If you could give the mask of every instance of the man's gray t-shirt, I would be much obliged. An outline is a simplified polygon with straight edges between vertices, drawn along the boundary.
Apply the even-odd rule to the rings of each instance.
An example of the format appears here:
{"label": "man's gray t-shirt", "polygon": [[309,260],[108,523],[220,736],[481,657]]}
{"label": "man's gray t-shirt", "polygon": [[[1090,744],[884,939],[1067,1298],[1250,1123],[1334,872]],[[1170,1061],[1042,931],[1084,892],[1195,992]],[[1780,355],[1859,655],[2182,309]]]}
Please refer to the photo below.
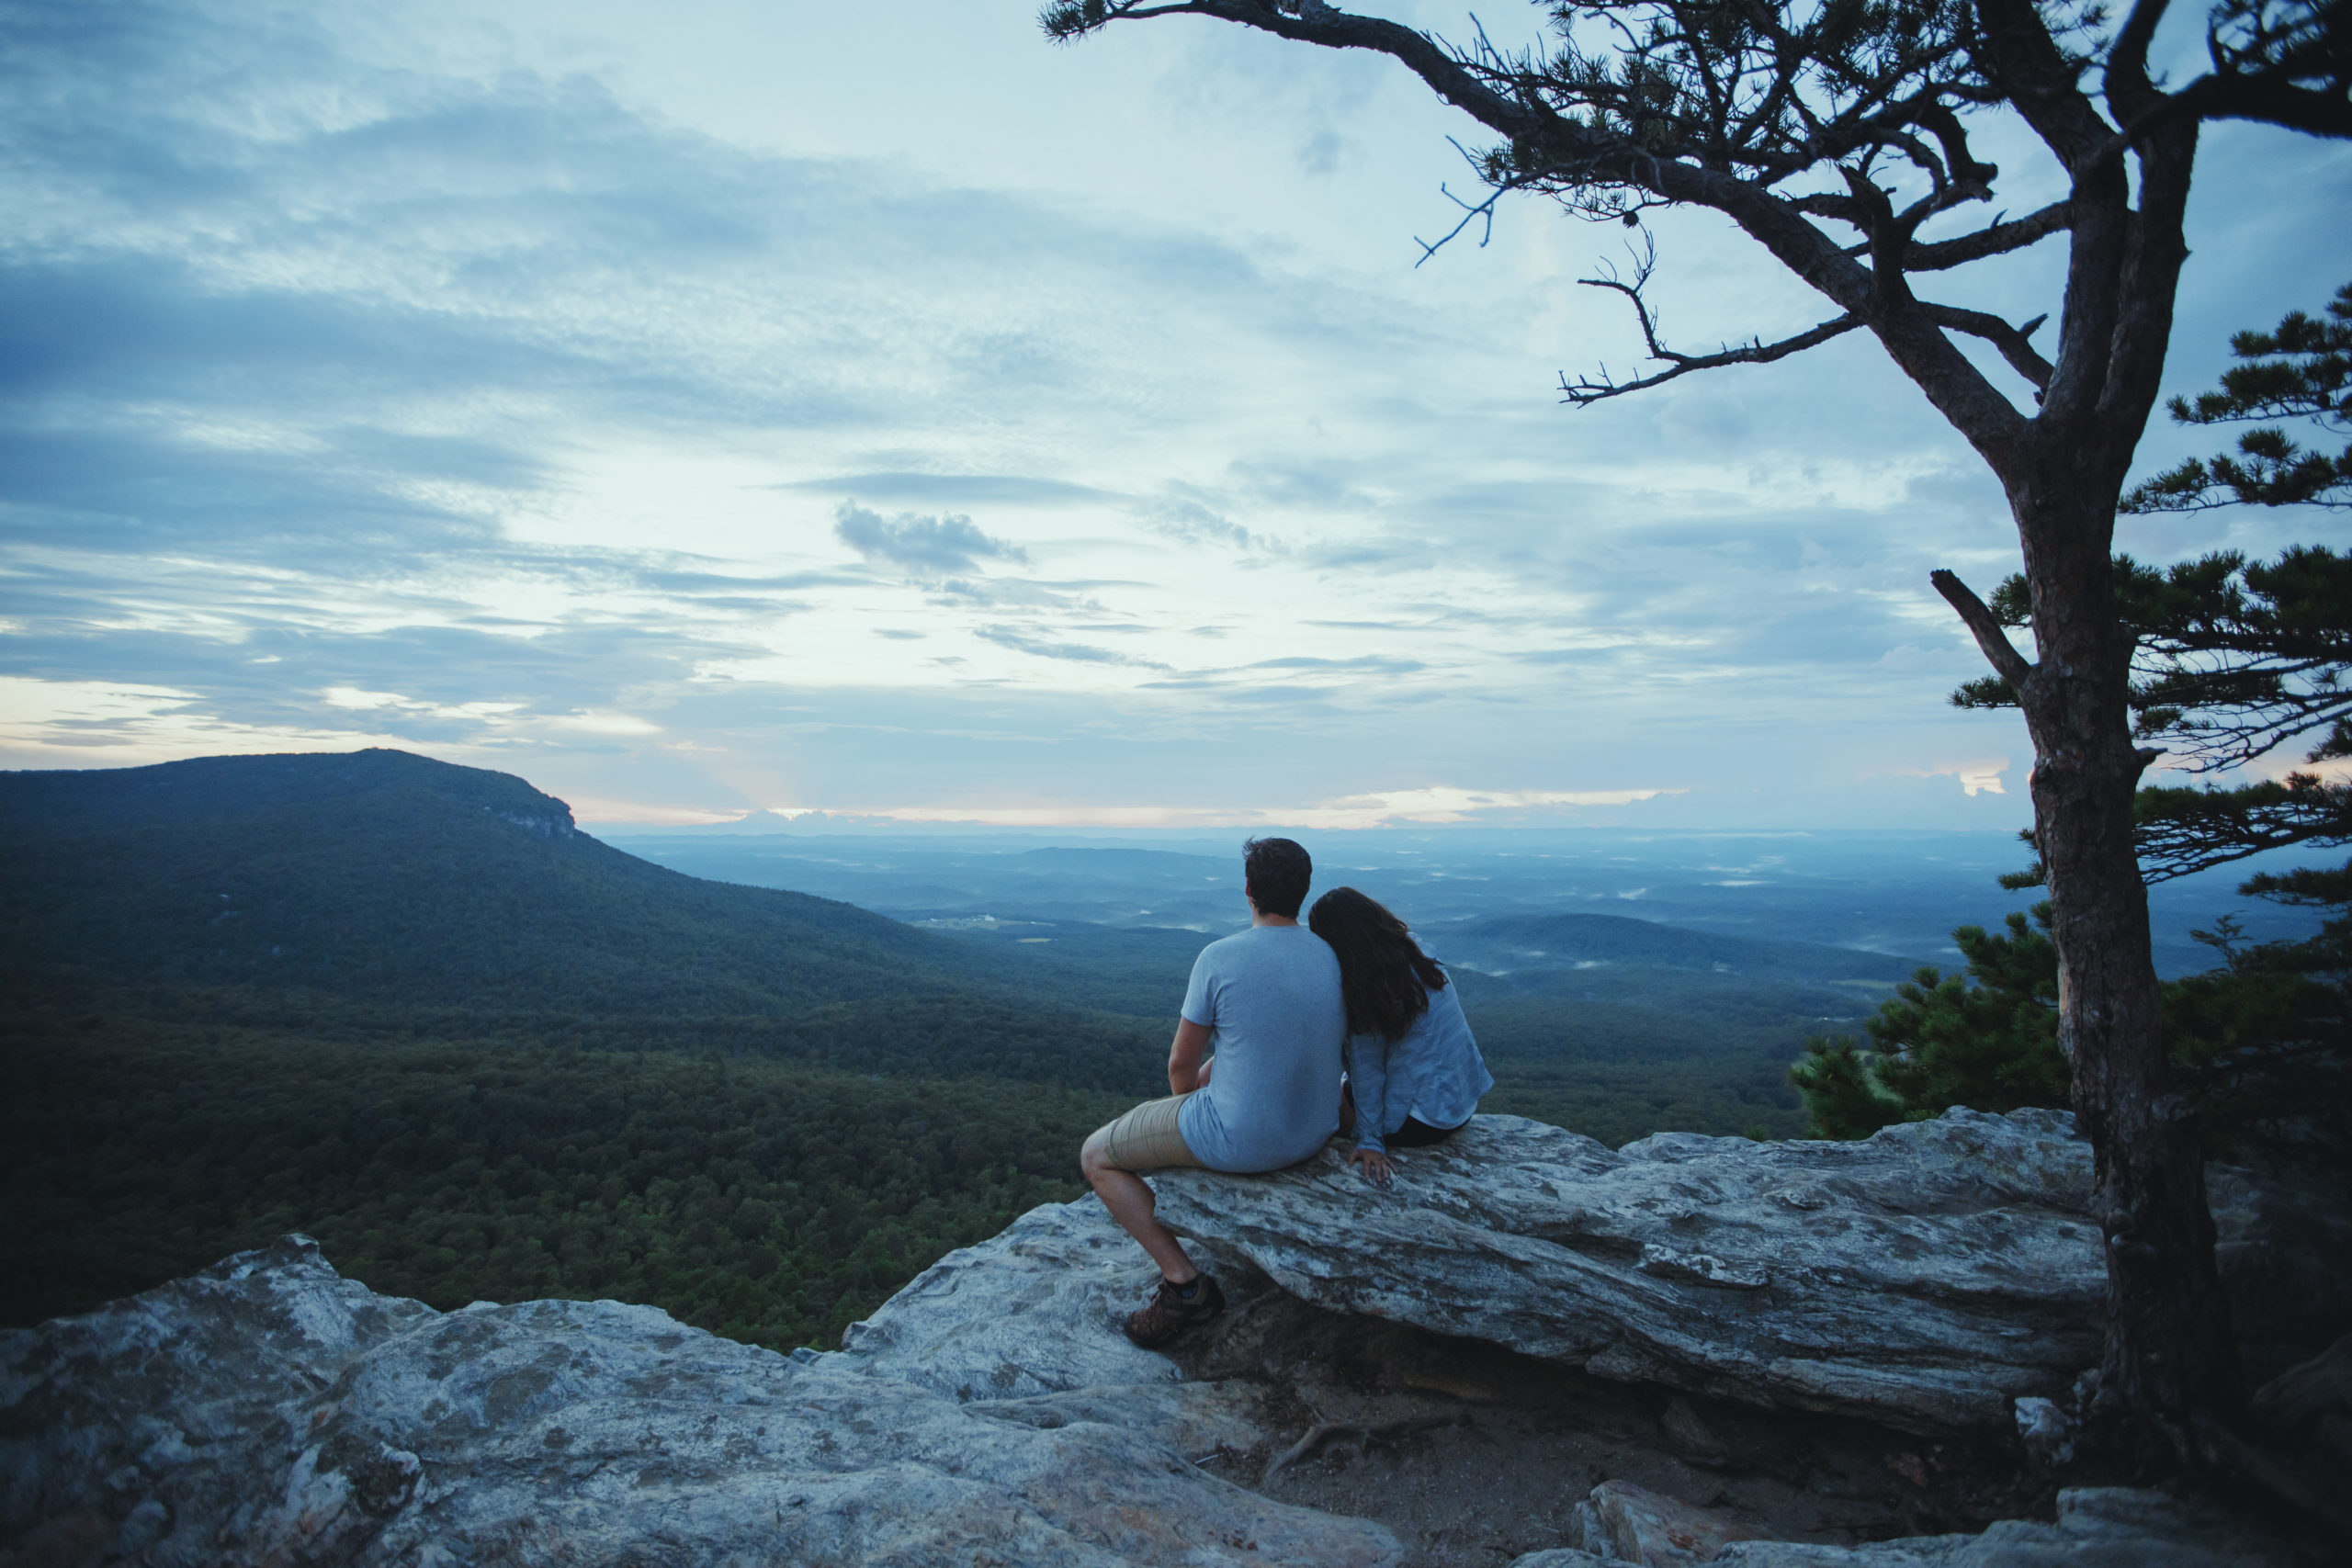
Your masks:
{"label": "man's gray t-shirt", "polygon": [[1346,1021],[1337,957],[1328,944],[1304,926],[1255,926],[1207,945],[1197,958],[1182,1010],[1184,1019],[1214,1030],[1212,1082],[1182,1106],[1178,1128],[1194,1157],[1212,1169],[1250,1173],[1279,1168],[1309,1157],[1337,1131]]}

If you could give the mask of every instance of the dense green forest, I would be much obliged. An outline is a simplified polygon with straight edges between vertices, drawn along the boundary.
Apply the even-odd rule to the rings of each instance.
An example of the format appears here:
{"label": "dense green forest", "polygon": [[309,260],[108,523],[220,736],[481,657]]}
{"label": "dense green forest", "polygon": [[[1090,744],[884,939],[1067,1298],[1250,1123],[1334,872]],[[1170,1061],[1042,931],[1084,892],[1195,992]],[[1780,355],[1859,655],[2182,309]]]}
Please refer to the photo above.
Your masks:
{"label": "dense green forest", "polygon": [[[921,931],[831,900],[698,880],[645,863],[573,830],[567,807],[516,779],[389,751],[334,757],[229,758],[94,773],[0,774],[0,1051],[13,1090],[0,1111],[0,1316],[14,1324],[86,1308],[301,1229],[350,1277],[443,1307],[553,1294],[647,1301],[713,1331],[771,1345],[825,1344],[944,1251],[989,1235],[1034,1203],[1080,1195],[1074,1150],[1087,1131],[1136,1099],[1164,1092],[1163,1055],[1202,932],[1052,922],[953,922]],[[1574,931],[1496,929],[1490,940],[1613,943],[1599,966],[1457,976],[1498,1084],[1485,1108],[1546,1119],[1616,1144],[1662,1129],[1791,1135],[1803,1119],[1785,1071],[1806,1035],[1869,1010],[1884,987],[1826,978],[1873,960],[1748,943],[1784,974],[1727,973],[1725,940],[1583,916]]]}
{"label": "dense green forest", "polygon": [[[649,1301],[701,1327],[770,1346],[824,1345],[944,1252],[987,1236],[1035,1203],[1080,1196],[1074,1149],[1087,1132],[1138,1098],[1164,1091],[1161,1038],[1080,1075],[1022,1013],[907,1008],[899,1031],[866,1041],[812,1021],[411,1010],[256,990],[52,988],[18,992],[0,1023],[0,1054],[15,1087],[0,1116],[0,1322],[28,1323],[143,1289],[292,1229],[316,1235],[338,1269],[378,1289],[440,1305],[553,1295]],[[1553,1121],[1617,1144],[1663,1128],[1792,1135],[1802,1119],[1785,1076],[1795,1018],[1686,1015],[1595,1000],[1572,1009],[1464,976],[1464,995],[1498,1081],[1484,1108]]]}
{"label": "dense green forest", "polygon": [[194,1003],[162,1011],[32,1007],[0,1023],[13,1089],[1,1113],[0,1314],[28,1323],[149,1287],[293,1229],[316,1235],[337,1269],[377,1289],[453,1308],[473,1300],[564,1296],[650,1302],[699,1326],[771,1347],[837,1343],[839,1332],[945,1251],[988,1236],[1035,1203],[1078,1195],[1074,1150],[1086,1133],[1127,1102],[1122,1094],[999,1079],[871,1077],[726,1050],[617,1050],[595,1034],[469,1038],[402,1024],[369,1038],[244,1022]]}
{"label": "dense green forest", "polygon": [[1497,1083],[1481,1109],[1551,1122],[1616,1145],[1663,1129],[1777,1138],[1798,1136],[1804,1127],[1804,1111],[1788,1077],[1793,1047],[1831,1021],[1863,1014],[1885,992],[1877,987],[1826,989],[1694,971],[1600,969],[1497,977],[1456,970],[1464,1008]]}

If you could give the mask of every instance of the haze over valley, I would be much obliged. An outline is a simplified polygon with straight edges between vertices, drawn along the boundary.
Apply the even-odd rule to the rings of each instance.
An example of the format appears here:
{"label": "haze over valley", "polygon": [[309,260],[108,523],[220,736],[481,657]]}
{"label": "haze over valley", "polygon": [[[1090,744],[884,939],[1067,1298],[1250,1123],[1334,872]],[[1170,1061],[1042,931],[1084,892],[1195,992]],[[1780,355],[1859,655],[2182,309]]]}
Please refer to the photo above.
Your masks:
{"label": "haze over valley", "polygon": [[[1997,927],[2007,911],[2030,909],[2040,893],[2004,891],[1996,880],[2030,858],[2011,832],[1852,830],[1760,833],[1403,826],[1372,830],[1234,829],[1222,833],[984,830],[948,824],[917,835],[892,825],[762,824],[755,818],[692,830],[600,829],[615,846],[697,877],[808,892],[946,931],[979,930],[975,921],[1038,923],[1027,940],[1049,940],[1055,924],[1179,928],[1220,935],[1247,922],[1233,883],[1239,844],[1250,830],[1293,832],[1317,855],[1317,888],[1352,884],[1394,907],[1442,957],[1491,974],[1572,966],[1587,958],[1507,923],[1576,913],[1634,919],[1730,937],[1805,942],[1948,964],[1957,954],[1950,932],[1959,923]],[[2246,868],[2225,867],[2150,889],[2158,969],[2168,975],[2210,967],[2211,953],[2189,934],[2233,913],[2256,939],[2306,935],[2318,922],[2308,912],[2235,894]]]}

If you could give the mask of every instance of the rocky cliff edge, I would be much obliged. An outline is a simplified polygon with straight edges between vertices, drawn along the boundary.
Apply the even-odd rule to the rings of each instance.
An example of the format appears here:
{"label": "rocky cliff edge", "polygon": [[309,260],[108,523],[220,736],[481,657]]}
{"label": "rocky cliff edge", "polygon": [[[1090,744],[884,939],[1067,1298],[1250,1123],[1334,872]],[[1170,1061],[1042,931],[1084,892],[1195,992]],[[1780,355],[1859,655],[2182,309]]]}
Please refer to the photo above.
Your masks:
{"label": "rocky cliff edge", "polygon": [[[1293,1171],[1252,1179],[1174,1171],[1157,1178],[1162,1212],[1235,1286],[1229,1319],[1173,1357],[1135,1349],[1114,1328],[1153,1272],[1091,1201],[1044,1207],[926,1271],[829,1352],[782,1356],[684,1327],[655,1308],[544,1301],[442,1313],[342,1280],[301,1236],[87,1314],[0,1337],[0,1562],[481,1564],[593,1562],[1386,1564],[1623,1560],[1662,1563],[2290,1562],[2298,1550],[2245,1518],[2196,1517],[2149,1495],[2079,1492],[2031,1504],[2048,1522],[1980,1526],[2035,1490],[2016,1437],[2016,1399],[2057,1393],[2097,1356],[2098,1235],[2087,1221],[2088,1155],[2062,1116],[1955,1113],[1849,1145],[1660,1136],[1618,1150],[1517,1118],[1482,1118],[1447,1148],[1401,1154],[1394,1189],[1370,1190],[1329,1151]],[[2225,1263],[2256,1365],[2292,1359],[2348,1311],[2346,1215],[2224,1171],[2214,1181]],[[1412,1444],[1476,1482],[1408,1494]],[[1905,1525],[1974,1524],[1928,1537]]]}

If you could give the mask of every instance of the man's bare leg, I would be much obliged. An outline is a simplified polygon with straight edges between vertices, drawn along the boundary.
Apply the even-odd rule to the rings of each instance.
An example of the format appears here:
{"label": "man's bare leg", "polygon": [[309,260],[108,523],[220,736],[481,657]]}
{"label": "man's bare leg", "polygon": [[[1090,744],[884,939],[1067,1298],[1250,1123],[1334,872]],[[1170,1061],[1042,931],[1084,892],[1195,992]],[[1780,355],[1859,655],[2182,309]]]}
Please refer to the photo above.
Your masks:
{"label": "man's bare leg", "polygon": [[1080,1153],[1081,1170],[1115,1221],[1159,1263],[1164,1278],[1177,1286],[1188,1285],[1199,1273],[1174,1234],[1156,1220],[1156,1199],[1150,1188],[1136,1175],[1109,1164],[1104,1142],[1099,1132],[1087,1139]]}

